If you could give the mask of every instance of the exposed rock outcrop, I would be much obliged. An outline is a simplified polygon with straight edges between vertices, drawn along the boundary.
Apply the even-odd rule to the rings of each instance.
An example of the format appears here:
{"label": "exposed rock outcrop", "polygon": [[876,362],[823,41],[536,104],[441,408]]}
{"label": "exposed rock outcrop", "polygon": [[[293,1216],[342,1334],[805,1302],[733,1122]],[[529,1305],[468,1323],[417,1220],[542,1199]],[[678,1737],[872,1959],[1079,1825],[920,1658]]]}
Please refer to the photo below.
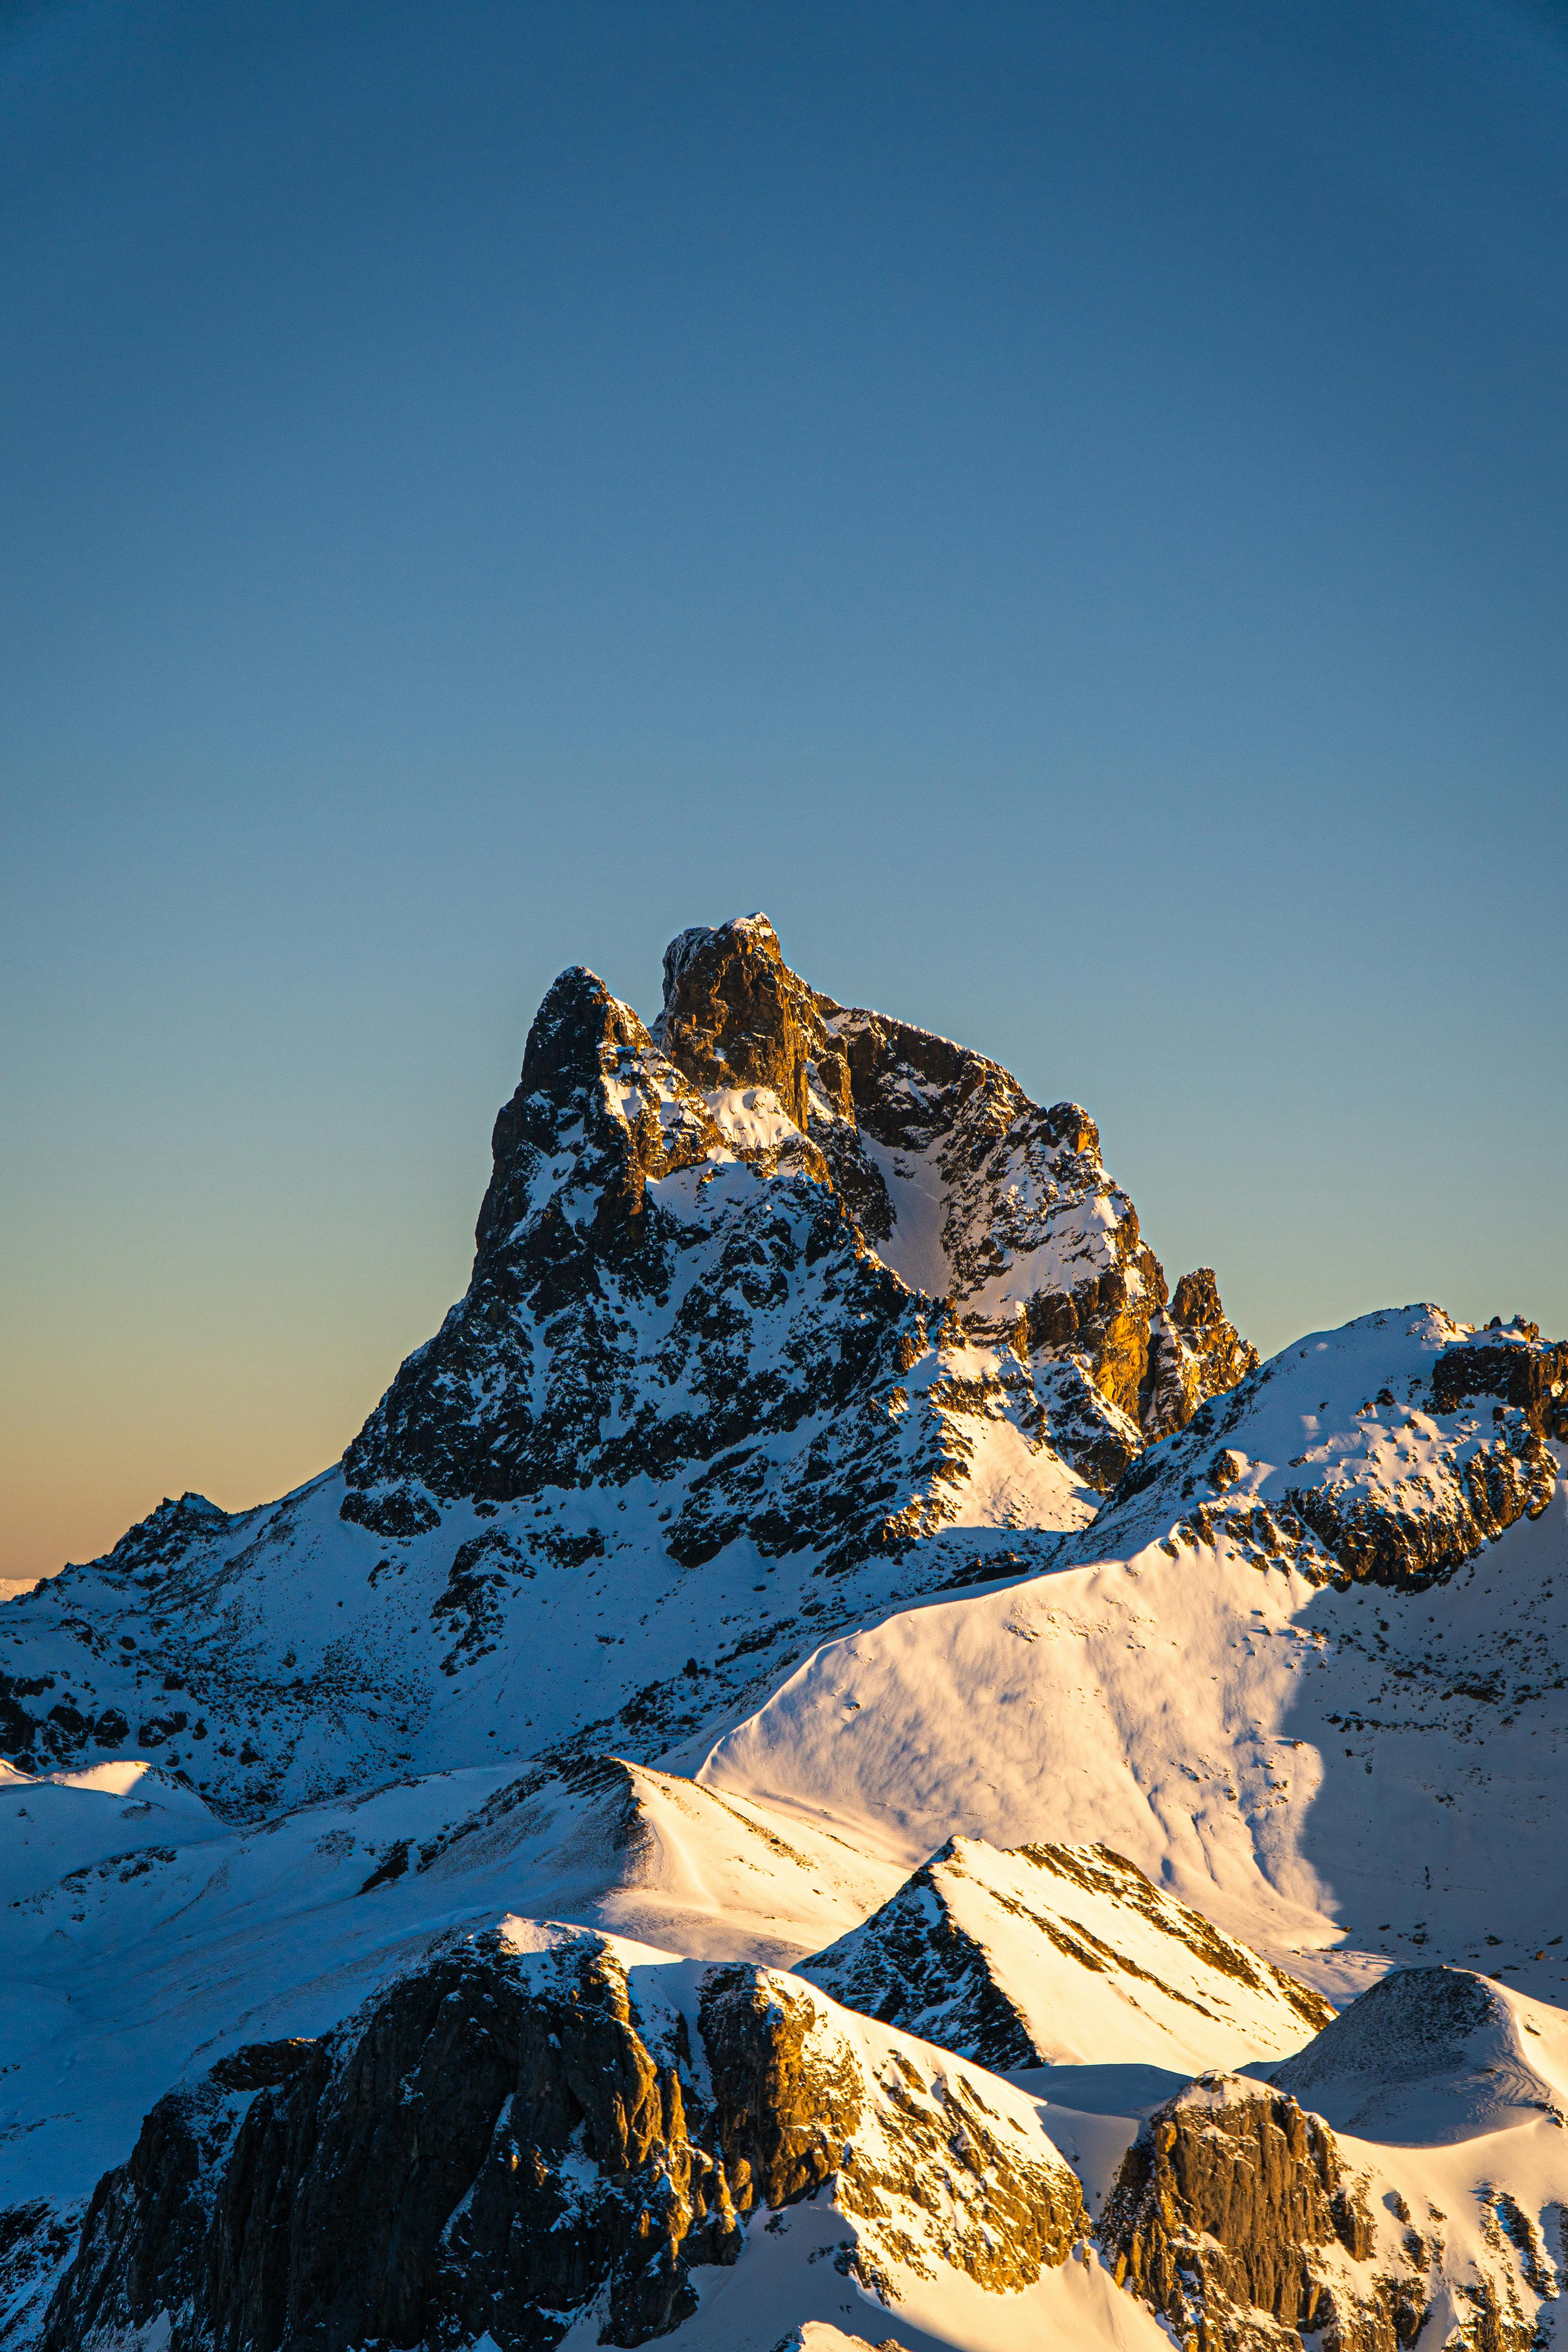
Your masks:
{"label": "exposed rock outcrop", "polygon": [[1468,1341],[1448,1346],[1432,1370],[1433,1410],[1454,1414],[1473,1399],[1518,1409],[1537,1437],[1568,1440],[1568,1342],[1542,1341],[1539,1327],[1518,1316],[1505,1327],[1499,1318]]}
{"label": "exposed rock outcrop", "polygon": [[1037,1424],[1095,1487],[1107,1489],[1142,1446],[1139,1398],[1148,1372],[1150,1318],[1165,1298],[1165,1279],[1141,1234],[1133,1204],[1105,1173],[1096,1124],[1078,1104],[1034,1105],[1008,1072],[984,1056],[872,1012],[842,1009],[820,998],[828,1029],[847,1055],[855,1120],[886,1185],[889,1223],[875,1240],[879,1252],[915,1286],[951,1297],[964,1328],[977,1339],[1012,1351],[1029,1374]]}
{"label": "exposed rock outcrop", "polygon": [[1243,1339],[1223,1310],[1214,1269],[1203,1267],[1180,1278],[1171,1299],[1152,1318],[1147,1368],[1140,1396],[1140,1418],[1146,1441],[1152,1444],[1186,1426],[1205,1400],[1233,1388],[1258,1367],[1258,1350]]}
{"label": "exposed rock outcrop", "polygon": [[76,2246],[79,2210],[62,2209],[47,2198],[37,2197],[0,2210],[0,2345],[19,2346],[34,2344],[50,2295]]}
{"label": "exposed rock outcrop", "polygon": [[870,2289],[894,2294],[900,2275],[945,2263],[989,2288],[1017,2288],[1064,2259],[1085,2227],[1078,2185],[1016,2093],[851,2019],[800,1980],[752,1967],[696,1968],[579,1931],[521,1929],[459,1945],[395,1984],[335,2034],[258,2062],[270,2087],[235,2089],[235,2064],[153,2108],[130,2159],[98,2186],[75,2261],[50,2305],[43,2352],[167,2324],[169,2352],[345,2352],[363,2343],[462,2345],[488,2334],[502,2352],[553,2347],[590,2305],[602,2319],[601,2341],[630,2347],[668,2332],[696,2307],[691,2271],[743,2258],[748,2217],[823,2193],[845,2220],[844,2265]]}
{"label": "exposed rock outcrop", "polygon": [[1097,2231],[1118,2282],[1165,2316],[1178,2341],[1201,2352],[1276,2352],[1314,2332],[1322,2352],[1392,2352],[1415,2341],[1425,2311],[1415,2287],[1358,2269],[1373,2252],[1373,2223],[1358,2185],[1346,2172],[1331,2131],[1286,2095],[1238,2076],[1207,2075],[1157,2110],[1142,2129],[1125,2158]]}

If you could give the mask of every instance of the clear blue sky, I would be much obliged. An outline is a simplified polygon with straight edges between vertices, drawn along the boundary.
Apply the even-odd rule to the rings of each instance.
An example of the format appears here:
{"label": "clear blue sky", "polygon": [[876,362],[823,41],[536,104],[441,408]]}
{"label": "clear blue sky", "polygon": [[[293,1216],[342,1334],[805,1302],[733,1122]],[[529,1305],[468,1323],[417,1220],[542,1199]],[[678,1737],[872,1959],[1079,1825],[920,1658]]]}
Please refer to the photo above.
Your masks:
{"label": "clear blue sky", "polygon": [[169,1489],[260,1500],[329,1461],[464,1281],[493,1110],[512,1085],[530,1013],[556,969],[584,961],[648,1013],[674,929],[763,906],[808,977],[984,1046],[1043,1097],[1084,1100],[1170,1274],[1204,1260],[1260,1345],[1412,1297],[1568,1327],[1563,919],[1568,547],[1568,14],[1451,0],[717,5],[360,0],[16,0],[0,14],[0,962],[4,974],[4,1574],[95,1550]]}

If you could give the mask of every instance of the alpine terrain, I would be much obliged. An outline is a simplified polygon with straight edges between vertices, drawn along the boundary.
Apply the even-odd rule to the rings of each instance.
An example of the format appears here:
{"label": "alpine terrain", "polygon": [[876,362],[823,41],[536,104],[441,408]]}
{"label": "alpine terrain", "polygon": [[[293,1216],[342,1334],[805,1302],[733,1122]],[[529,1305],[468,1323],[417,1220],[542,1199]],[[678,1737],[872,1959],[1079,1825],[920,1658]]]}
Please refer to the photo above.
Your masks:
{"label": "alpine terrain", "polygon": [[676,938],[650,1024],[578,968],[546,994],[495,1133],[469,1286],[329,1471],[272,1506],[231,1515],[196,1494],[165,1501],[102,1558],[0,1601],[0,2347],[64,2352],[561,2352],[658,2342],[675,2352],[1018,2352],[1047,2346],[1233,2352],[1523,2352],[1568,2336],[1568,1352],[1519,1316],[1472,1329],[1429,1304],[1379,1307],[1261,1361],[1228,1319],[1211,1268],[1167,1278],[1079,1106],[1039,1106],[984,1055],[810,988],[761,914]]}

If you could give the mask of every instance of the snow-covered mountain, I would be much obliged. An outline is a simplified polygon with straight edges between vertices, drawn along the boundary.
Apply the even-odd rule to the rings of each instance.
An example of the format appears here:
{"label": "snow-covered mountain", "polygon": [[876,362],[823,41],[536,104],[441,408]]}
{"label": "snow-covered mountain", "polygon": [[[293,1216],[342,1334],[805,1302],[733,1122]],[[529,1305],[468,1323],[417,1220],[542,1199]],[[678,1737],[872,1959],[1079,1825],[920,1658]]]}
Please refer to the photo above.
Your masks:
{"label": "snow-covered mountain", "polygon": [[1212,1543],[1221,1532],[1247,1549],[1308,1560],[1320,1546],[1326,1574],[1413,1592],[1448,1577],[1522,1518],[1536,1519],[1550,1505],[1559,1471],[1552,1440],[1568,1438],[1568,1345],[1542,1345],[1537,1327],[1519,1320],[1472,1333],[1430,1306],[1365,1316],[1338,1331],[1310,1335],[1203,1405],[1175,1439],[1150,1450],[1126,1474],[1094,1524],[1094,1549],[1131,1554],[1151,1541]]}
{"label": "snow-covered mountain", "polygon": [[675,941],[655,1034],[584,970],[563,974],[532,1023],[518,1090],[499,1117],[470,1286],[433,1339],[408,1360],[337,1468],[275,1507],[228,1516],[196,1496],[165,1504],[100,1561],[66,1571],[0,1617],[0,1738],[10,1755],[55,1766],[131,1748],[161,1756],[227,1811],[255,1815],[389,1775],[477,1761],[490,1739],[527,1751],[574,1741],[655,1759],[684,1737],[693,1757],[829,1631],[926,1591],[1048,1561],[1144,1444],[1253,1359],[1225,1319],[1206,1274],[1167,1290],[1130,1202],[1104,1172],[1091,1120],[1073,1104],[1040,1111],[997,1065],[939,1038],[815,994],[783,963],[772,928],[759,916]]}
{"label": "snow-covered mountain", "polygon": [[549,992],[501,1116],[468,1289],[330,1473],[258,1512],[169,1501],[106,1556],[0,1608],[0,2345],[102,2352],[570,2351],[658,2339],[685,2352],[1114,2346],[1524,2348],[1553,2340],[1568,2197],[1568,1821],[1558,1751],[1568,1733],[1568,1353],[1522,1321],[1470,1331],[1430,1306],[1378,1311],[1257,1362],[1201,1268],[1169,1287],[1078,1106],[1037,1107],[984,1055],[810,990],[757,916],[676,939],[651,1024],[578,970]]}

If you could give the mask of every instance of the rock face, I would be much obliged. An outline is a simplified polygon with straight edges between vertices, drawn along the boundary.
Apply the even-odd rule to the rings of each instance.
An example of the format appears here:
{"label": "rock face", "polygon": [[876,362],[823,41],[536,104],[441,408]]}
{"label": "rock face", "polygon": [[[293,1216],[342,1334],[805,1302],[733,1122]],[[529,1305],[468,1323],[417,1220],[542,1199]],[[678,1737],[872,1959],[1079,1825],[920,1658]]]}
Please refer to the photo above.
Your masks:
{"label": "rock face", "polygon": [[1151,1444],[1186,1426],[1206,1399],[1232,1389],[1258,1367],[1258,1350],[1243,1339],[1223,1311],[1214,1269],[1204,1267],[1181,1277],[1168,1304],[1152,1318],[1148,1365],[1141,1395],[1140,1417],[1146,1440]]}
{"label": "rock face", "polygon": [[1272,2352],[1315,2332],[1323,2352],[1390,2352],[1415,2340],[1425,2311],[1411,2289],[1351,2271],[1373,2252],[1373,2225],[1356,2184],[1347,2177],[1331,2133],[1291,2099],[1245,2078],[1209,2074],[1153,2113],[1128,2152],[1097,2232],[1118,2281],[1166,2317],[1178,2341],[1205,2352]]}
{"label": "rock face", "polygon": [[[387,1534],[410,1533],[409,1517],[461,1496],[495,1504],[594,1482],[613,1490],[698,1465],[666,1545],[676,1561],[695,1565],[742,1534],[766,1551],[867,1549],[920,1531],[927,1495],[949,1466],[939,1364],[923,1307],[870,1255],[839,1198],[780,1113],[753,1108],[742,1152],[729,1149],[705,1099],[592,975],[575,971],[556,982],[534,1023],[517,1094],[497,1120],[494,1174],[480,1213],[473,1281],[435,1339],[409,1360],[347,1454],[343,1516]],[[918,1370],[918,1400],[906,1414],[894,1402]]]}
{"label": "rock face", "polygon": [[668,2332],[696,2307],[692,2270],[744,2260],[749,2219],[825,2195],[847,2223],[843,2263],[865,2285],[886,2292],[903,2271],[944,2263],[994,2290],[1026,2286],[1065,2258],[1085,2227],[1078,2186],[1018,2095],[887,2032],[867,2032],[800,1980],[744,1966],[703,1969],[577,1931],[518,1929],[461,1944],[395,1984],[333,2036],[248,2054],[152,2110],[130,2160],[99,2184],[74,2263],[52,2300],[41,2344],[56,2352],[167,2324],[169,2352],[344,2352],[368,2342],[458,2347],[489,2335],[502,2352],[553,2347],[588,2308],[603,2322],[598,2340],[630,2347]]}
{"label": "rock face", "polygon": [[1333,2015],[1329,2002],[1157,1887],[1134,1865],[1108,1848],[1037,1843],[1001,1852],[979,1839],[952,1838],[862,1926],[798,1968],[843,2003],[1001,2070],[1088,2060],[1093,2051],[1115,2047],[1125,2060],[1179,2067],[1293,2050]]}
{"label": "rock face", "polygon": [[1131,1466],[1093,1528],[1096,1553],[1126,1555],[1154,1540],[1190,1546],[1228,1538],[1265,1557],[1291,1559],[1308,1573],[1415,1591],[1447,1578],[1510,1525],[1547,1508],[1558,1473],[1548,1442],[1568,1406],[1568,1346],[1543,1342],[1532,1324],[1469,1332],[1427,1304],[1364,1317],[1337,1331],[1300,1341],[1199,1407],[1184,1428]]}
{"label": "rock face", "polygon": [[0,2343],[16,2346],[33,2343],[55,2281],[75,2247],[79,2212],[64,2212],[47,2199],[35,2198],[0,2210]]}

